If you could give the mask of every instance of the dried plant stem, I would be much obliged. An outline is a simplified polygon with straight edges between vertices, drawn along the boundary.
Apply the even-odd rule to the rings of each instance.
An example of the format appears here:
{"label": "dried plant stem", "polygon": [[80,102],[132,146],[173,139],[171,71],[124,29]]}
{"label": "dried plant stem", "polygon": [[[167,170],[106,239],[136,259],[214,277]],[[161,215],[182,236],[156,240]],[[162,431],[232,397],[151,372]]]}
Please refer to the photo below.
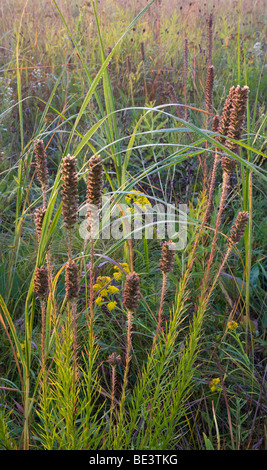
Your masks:
{"label": "dried plant stem", "polygon": [[89,281],[89,303],[90,315],[90,319],[89,320],[91,326],[93,322],[93,314],[94,316],[93,305],[94,293],[93,289],[94,273],[94,240],[95,239],[91,238],[90,243],[90,262]]}
{"label": "dried plant stem", "polygon": [[77,377],[78,370],[77,367],[77,355],[78,351],[77,332],[77,323],[76,319],[77,311],[77,302],[74,298],[74,300],[70,301],[71,315],[71,321],[73,336],[73,355],[74,373],[74,377]]}
{"label": "dried plant stem", "polygon": [[41,332],[41,356],[43,369],[45,370],[45,344],[46,324],[46,302],[44,298],[41,298],[40,302],[41,306],[41,327],[42,331]]}
{"label": "dried plant stem", "polygon": [[162,274],[162,280],[161,295],[160,304],[158,314],[157,325],[156,336],[154,337],[157,337],[159,333],[162,321],[163,308],[165,295],[166,291],[167,278],[167,274],[168,273],[164,272]]}
{"label": "dried plant stem", "polygon": [[115,403],[116,383],[116,368],[121,362],[121,357],[114,352],[108,358],[108,362],[111,366],[112,370],[111,379],[111,388],[112,388],[111,393],[111,397],[110,418],[110,430],[112,433],[113,429],[112,423],[113,421],[113,415],[115,407]]}
{"label": "dried plant stem", "polygon": [[68,229],[67,227],[66,232],[66,242],[67,246],[68,260],[70,262],[72,258],[72,229]]}
{"label": "dried plant stem", "polygon": [[213,16],[211,12],[207,20],[207,59],[208,65],[211,65],[212,63],[212,48],[213,44],[212,37]]}
{"label": "dried plant stem", "polygon": [[212,263],[214,258],[215,252],[217,245],[217,241],[222,218],[223,211],[225,207],[225,204],[227,197],[229,186],[230,176],[228,173],[224,172],[223,173],[222,193],[221,196],[220,203],[217,216],[215,229],[209,257],[205,272],[203,279],[203,285],[207,284],[209,277]]}
{"label": "dried plant stem", "polygon": [[188,40],[185,36],[184,41],[184,73],[183,82],[184,100],[185,104],[184,115],[184,119],[187,120],[188,118],[187,99],[187,81],[188,63]]}
{"label": "dried plant stem", "polygon": [[207,204],[205,216],[205,223],[208,223],[210,218],[212,207],[213,197],[216,179],[216,177],[219,161],[219,157],[217,149],[216,148],[215,154],[212,171],[209,187],[208,199]]}
{"label": "dried plant stem", "polygon": [[125,398],[125,396],[128,383],[128,377],[130,365],[131,357],[130,353],[131,353],[132,342],[131,338],[132,322],[133,313],[131,310],[127,310],[127,329],[126,348],[125,365],[123,383],[122,402]]}
{"label": "dried plant stem", "polygon": [[112,419],[114,410],[115,399],[116,383],[116,367],[114,364],[112,367],[112,384],[111,401],[110,416],[110,420],[112,423]]}
{"label": "dried plant stem", "polygon": [[42,184],[42,188],[41,186],[42,193],[43,205],[42,204],[43,209],[46,209],[46,189],[45,185]]}
{"label": "dried plant stem", "polygon": [[[206,112],[207,110],[206,121],[206,128],[208,131],[209,127],[209,122],[210,116],[208,113],[210,113],[212,108],[213,95],[214,75],[214,69],[213,65],[209,65],[207,69],[206,85],[205,94]],[[203,188],[206,188],[208,183],[208,174],[207,159],[208,141],[206,141],[206,151],[204,155],[202,166],[203,176]]]}

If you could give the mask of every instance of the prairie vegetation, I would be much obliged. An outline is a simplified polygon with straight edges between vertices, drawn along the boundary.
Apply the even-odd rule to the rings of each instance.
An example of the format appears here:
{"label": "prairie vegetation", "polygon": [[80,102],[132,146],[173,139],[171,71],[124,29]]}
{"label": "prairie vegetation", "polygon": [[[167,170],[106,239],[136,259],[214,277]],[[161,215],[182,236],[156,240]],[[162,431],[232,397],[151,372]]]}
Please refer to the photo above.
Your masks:
{"label": "prairie vegetation", "polygon": [[[267,316],[266,213],[266,49],[264,1],[131,1],[2,0],[0,8],[0,137],[0,239],[1,243],[0,288],[0,448],[11,450],[79,450],[84,449],[123,450],[263,450],[266,445],[266,339]],[[151,213],[156,207],[158,219]]]}

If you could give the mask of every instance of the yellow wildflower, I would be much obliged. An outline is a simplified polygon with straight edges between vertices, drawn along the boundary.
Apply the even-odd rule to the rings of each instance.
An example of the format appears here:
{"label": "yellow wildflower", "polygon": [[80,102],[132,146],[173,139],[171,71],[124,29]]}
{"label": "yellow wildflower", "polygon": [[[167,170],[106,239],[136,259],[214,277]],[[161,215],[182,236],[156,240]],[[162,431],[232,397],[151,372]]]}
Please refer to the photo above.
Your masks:
{"label": "yellow wildflower", "polygon": [[96,283],[93,287],[94,290],[98,291],[100,290],[108,284],[111,280],[112,279],[108,276],[98,276],[96,280]]}
{"label": "yellow wildflower", "polygon": [[113,301],[112,301],[108,303],[107,306],[110,311],[111,311],[116,308],[117,302]]}
{"label": "yellow wildflower", "polygon": [[209,387],[212,392],[216,391],[217,388],[218,390],[218,386],[220,383],[220,379],[218,378],[214,378],[214,380],[213,378],[209,384]]}
{"label": "yellow wildflower", "polygon": [[[120,268],[116,265],[114,265],[114,271],[115,271],[113,275],[115,279],[115,280],[119,280],[121,278],[123,274],[120,270]],[[125,263],[121,263],[121,267],[125,270],[127,274],[131,271],[130,270],[128,263],[124,262]],[[119,272],[116,272],[117,271]]]}
{"label": "yellow wildflower", "polygon": [[130,196],[126,196],[125,199],[125,200],[129,205],[131,203],[132,199]]}
{"label": "yellow wildflower", "polygon": [[117,282],[122,276],[122,272],[120,271],[118,272],[114,272],[114,278]]}
{"label": "yellow wildflower", "polygon": [[233,321],[228,322],[228,329],[231,330],[236,330],[236,327],[237,329],[239,325],[238,324],[238,323],[232,320]]}
{"label": "yellow wildflower", "polygon": [[98,279],[96,280],[100,282],[102,287],[109,283],[111,280],[112,279],[108,276],[100,276],[97,278]]}
{"label": "yellow wildflower", "polygon": [[93,285],[93,289],[94,291],[98,291],[101,290],[101,285],[98,283]]}
{"label": "yellow wildflower", "polygon": [[97,299],[96,297],[95,303],[99,306],[101,306],[103,304],[103,300],[101,296],[100,295]]}
{"label": "yellow wildflower", "polygon": [[109,286],[108,286],[107,290],[109,291],[107,292],[113,293],[117,293],[119,292],[119,288],[115,287],[117,286],[111,285]]}
{"label": "yellow wildflower", "polygon": [[128,273],[130,272],[130,269],[128,263],[121,263],[122,268]]}
{"label": "yellow wildflower", "polygon": [[108,290],[105,288],[101,290],[101,296],[103,297],[107,297],[108,295]]}
{"label": "yellow wildflower", "polygon": [[[136,204],[142,208],[142,210],[146,210],[146,206],[151,204],[147,197],[141,192],[139,191],[130,191],[125,198],[126,203],[129,204]],[[134,210],[132,209],[128,209],[132,212],[134,212]]]}

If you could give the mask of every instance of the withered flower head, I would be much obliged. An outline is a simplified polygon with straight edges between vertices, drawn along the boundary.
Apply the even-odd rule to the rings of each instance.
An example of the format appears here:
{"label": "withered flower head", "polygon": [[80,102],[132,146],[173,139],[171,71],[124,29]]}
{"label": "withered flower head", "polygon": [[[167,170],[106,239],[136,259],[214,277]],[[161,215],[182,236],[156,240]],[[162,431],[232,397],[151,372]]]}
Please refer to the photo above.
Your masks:
{"label": "withered flower head", "polygon": [[128,54],[126,58],[126,62],[127,72],[129,76],[131,72],[131,58],[129,54]]}
{"label": "withered flower head", "polygon": [[40,182],[43,187],[47,186],[49,178],[49,176],[47,166],[47,157],[44,145],[43,140],[38,140],[38,138],[35,142],[34,147],[36,162],[37,175]]}
{"label": "withered flower head", "polygon": [[67,156],[63,158],[62,169],[62,190],[63,214],[64,224],[66,228],[71,229],[75,224],[77,220],[78,204],[78,191],[77,176],[76,167],[77,161],[74,156],[67,155]]}
{"label": "withered flower head", "polygon": [[42,266],[40,268],[36,268],[35,270],[34,281],[34,291],[36,295],[37,296],[41,298],[45,298],[48,292],[49,287],[48,280],[48,272],[46,267]]}
{"label": "withered flower head", "polygon": [[231,158],[224,156],[221,159],[221,165],[223,172],[231,176],[236,166],[236,161]]}
{"label": "withered flower head", "polygon": [[[247,101],[249,92],[249,89],[246,85],[242,88],[238,85],[235,90],[235,94],[233,100],[233,104],[231,112],[230,117],[229,125],[227,135],[230,139],[239,140],[241,137],[243,123],[246,110]],[[238,146],[236,143],[227,140],[226,144],[228,148],[234,152],[237,150]]]}
{"label": "withered flower head", "polygon": [[212,56],[212,32],[213,20],[213,16],[211,12],[207,19],[207,30],[208,48],[208,53],[207,51],[208,58],[208,62],[211,66]]}
{"label": "withered flower head", "polygon": [[205,99],[206,103],[206,110],[209,111],[211,110],[213,94],[214,76],[214,67],[213,65],[209,65],[207,70],[206,87]]}
{"label": "withered flower head", "polygon": [[145,59],[145,52],[144,43],[143,40],[140,44],[141,59],[144,63]]}
{"label": "withered flower head", "polygon": [[228,245],[230,246],[238,244],[244,234],[247,225],[249,220],[249,216],[248,212],[244,211],[243,212],[239,212],[233,225],[231,229],[230,234],[228,238]]}
{"label": "withered flower head", "polygon": [[165,241],[162,246],[162,252],[159,266],[161,271],[165,273],[171,272],[173,270],[174,258],[174,250],[170,249],[173,242],[171,241]]}
{"label": "withered flower head", "polygon": [[36,209],[35,214],[35,221],[36,229],[38,240],[39,243],[40,241],[42,229],[43,220],[46,212],[46,209],[42,207],[40,207]]}
{"label": "withered flower head", "polygon": [[130,311],[135,311],[138,305],[140,294],[139,277],[137,273],[133,272],[128,274],[126,278],[124,291],[123,300],[123,304],[124,308]]}
{"label": "withered flower head", "polygon": [[[230,139],[239,140],[241,136],[245,113],[247,100],[248,98],[249,88],[246,86],[242,88],[238,85],[235,90],[235,92],[232,101],[232,106],[230,114],[227,135]],[[228,157],[224,156],[222,159],[222,168],[226,173],[231,174],[235,168],[236,164],[236,161]],[[229,140],[227,140],[225,144],[232,152],[236,152],[238,149],[238,144]]]}
{"label": "withered flower head", "polygon": [[87,183],[87,203],[95,206],[100,207],[101,203],[102,190],[103,168],[101,162],[101,158],[98,154],[97,156],[92,156],[89,161],[89,171]]}
{"label": "withered flower head", "polygon": [[216,132],[218,132],[219,122],[219,117],[220,116],[216,115],[213,117],[212,124],[212,132],[218,133]]}
{"label": "withered flower head", "polygon": [[109,354],[108,361],[111,366],[111,367],[115,367],[119,365],[120,363],[121,365],[121,356],[116,354],[115,352],[110,355]]}
{"label": "withered flower head", "polygon": [[[231,113],[233,104],[233,100],[235,93],[235,88],[236,87],[232,86],[229,91],[229,93],[226,99],[223,110],[220,120],[218,128],[218,133],[222,135],[223,136],[227,136]],[[226,140],[222,138],[218,138],[218,142],[222,143]]]}
{"label": "withered flower head", "polygon": [[79,289],[78,271],[78,267],[74,261],[71,260],[67,262],[65,269],[65,288],[68,301],[78,297]]}

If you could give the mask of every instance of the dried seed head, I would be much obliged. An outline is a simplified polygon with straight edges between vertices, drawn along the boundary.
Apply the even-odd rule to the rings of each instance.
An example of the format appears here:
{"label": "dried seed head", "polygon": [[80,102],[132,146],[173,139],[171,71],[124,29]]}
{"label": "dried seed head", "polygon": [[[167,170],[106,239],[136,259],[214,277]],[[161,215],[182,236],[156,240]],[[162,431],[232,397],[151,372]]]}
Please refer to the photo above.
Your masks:
{"label": "dried seed head", "polygon": [[[227,132],[228,137],[235,140],[239,140],[241,136],[245,113],[247,100],[248,98],[249,88],[246,86],[242,88],[238,85],[235,90],[232,100],[232,107],[230,112],[229,121]],[[236,166],[236,161],[226,156],[222,158],[222,170],[231,175],[234,170]],[[238,144],[229,140],[227,140],[225,144],[232,152],[237,152],[238,148]]]}
{"label": "dried seed head", "polygon": [[75,224],[77,220],[78,204],[78,188],[76,168],[77,161],[75,157],[69,155],[64,157],[62,165],[62,194],[63,210],[63,214],[64,224],[67,229],[71,229]]}
{"label": "dried seed head", "polygon": [[221,159],[221,165],[223,172],[227,173],[230,177],[235,169],[236,165],[236,161],[228,157],[224,156]]}
{"label": "dried seed head", "polygon": [[[223,110],[220,120],[218,128],[218,133],[222,135],[223,136],[227,136],[231,113],[233,104],[233,100],[235,93],[235,88],[234,86],[230,88],[229,93],[226,99]],[[223,143],[225,139],[221,138],[217,138],[220,143]]]}
{"label": "dried seed head", "polygon": [[65,269],[65,288],[68,301],[78,297],[79,288],[78,273],[78,267],[75,263],[75,262],[71,260],[67,262]]}
{"label": "dried seed head", "polygon": [[142,41],[140,45],[141,59],[144,63],[145,60],[145,53],[144,42]]}
{"label": "dried seed head", "polygon": [[219,122],[219,117],[220,116],[216,115],[213,117],[212,124],[212,132],[218,133],[216,132],[218,132]]}
{"label": "dried seed head", "polygon": [[87,183],[87,203],[95,206],[99,208],[101,204],[102,189],[103,169],[100,156],[92,156],[89,161],[89,171]]}
{"label": "dried seed head", "polygon": [[115,352],[110,355],[109,354],[108,361],[111,366],[111,367],[115,367],[121,364],[121,356],[116,354]]}
{"label": "dried seed head", "polygon": [[[184,61],[183,80],[183,91],[184,95],[185,105],[187,105],[187,83],[188,63],[188,39],[186,38],[184,38]],[[188,116],[188,110],[187,106],[185,106],[184,111],[184,119],[187,120]]]}
{"label": "dried seed head", "polygon": [[173,269],[174,259],[174,255],[175,251],[170,249],[174,242],[170,241],[165,241],[163,244],[162,248],[162,252],[160,262],[160,268],[162,272],[167,273],[172,271]]}
{"label": "dried seed head", "polygon": [[211,65],[212,59],[212,31],[213,21],[213,17],[212,13],[208,16],[207,21],[207,37],[208,43],[207,47],[208,51],[208,55],[207,60],[208,58],[208,64]]}
{"label": "dried seed head", "polygon": [[45,149],[43,141],[38,139],[35,141],[34,148],[36,163],[37,175],[40,182],[43,187],[46,187],[48,183],[49,177],[48,171],[47,168],[47,158]]}
{"label": "dried seed head", "polygon": [[212,105],[213,92],[214,78],[214,67],[213,65],[209,65],[207,70],[206,87],[205,98],[206,106],[206,110],[210,112]]}
{"label": "dried seed head", "polygon": [[123,300],[123,304],[124,308],[130,311],[134,311],[137,308],[140,295],[139,277],[137,273],[133,272],[128,274],[126,278],[124,291]]}
{"label": "dried seed head", "polygon": [[46,211],[47,210],[42,207],[40,207],[36,209],[35,214],[35,221],[36,229],[38,240],[39,243],[40,241],[43,221]]}
{"label": "dried seed head", "polygon": [[48,272],[46,267],[42,266],[40,268],[36,268],[35,270],[34,281],[34,291],[36,295],[37,296],[41,298],[45,298],[48,292],[49,287],[48,280]]}
{"label": "dried seed head", "polygon": [[243,212],[239,212],[233,225],[231,229],[230,234],[228,238],[228,245],[230,246],[238,244],[244,234],[246,226],[247,226],[249,220],[249,216],[248,212],[244,211]]}
{"label": "dried seed head", "polygon": [[131,72],[131,59],[130,55],[127,55],[126,60],[126,62],[127,72],[129,76]]}
{"label": "dried seed head", "polygon": [[[241,137],[242,129],[246,108],[249,91],[249,89],[246,85],[242,88],[238,85],[235,90],[235,94],[233,100],[233,104],[230,116],[229,125],[227,135],[230,139],[239,140]],[[227,140],[226,144],[228,148],[235,153],[239,145],[229,140]]]}

